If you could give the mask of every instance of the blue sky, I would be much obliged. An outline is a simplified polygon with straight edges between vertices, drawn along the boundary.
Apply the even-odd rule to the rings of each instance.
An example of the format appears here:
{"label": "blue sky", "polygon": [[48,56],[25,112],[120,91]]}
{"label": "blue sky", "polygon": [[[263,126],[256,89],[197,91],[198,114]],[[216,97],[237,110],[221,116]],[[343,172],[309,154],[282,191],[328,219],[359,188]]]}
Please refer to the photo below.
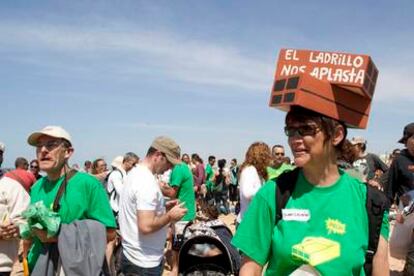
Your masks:
{"label": "blue sky", "polygon": [[118,154],[132,150],[142,157],[151,141],[156,135],[170,135],[181,145],[183,152],[199,152],[204,159],[210,154],[226,158],[236,157],[241,160],[248,145],[257,140],[287,145],[287,140],[282,131],[285,113],[267,106],[278,52],[282,47],[370,54],[380,71],[367,130],[350,131],[350,136],[363,134],[368,140],[368,150],[376,153],[389,152],[400,145],[396,142],[401,136],[404,125],[413,121],[414,93],[413,67],[414,23],[414,2],[408,1],[161,1],[85,1],[0,1],[0,39],[1,109],[0,140],[6,144],[5,166],[11,166],[17,156],[34,157],[34,149],[26,144],[28,134],[47,125],[61,125],[71,133],[75,148],[74,162],[81,163],[85,160],[103,156],[109,161]]}

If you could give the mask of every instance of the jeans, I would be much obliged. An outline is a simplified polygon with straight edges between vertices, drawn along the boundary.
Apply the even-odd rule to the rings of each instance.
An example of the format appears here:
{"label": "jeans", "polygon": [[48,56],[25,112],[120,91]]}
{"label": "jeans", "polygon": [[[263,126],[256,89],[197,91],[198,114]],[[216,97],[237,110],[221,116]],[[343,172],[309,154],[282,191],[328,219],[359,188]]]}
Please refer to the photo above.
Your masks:
{"label": "jeans", "polygon": [[218,191],[214,193],[214,198],[216,207],[220,215],[220,213],[222,213],[226,215],[229,213],[229,205],[227,201],[228,197],[227,195],[227,191]]}
{"label": "jeans", "polygon": [[150,268],[146,268],[137,266],[128,260],[122,252],[121,265],[121,270],[124,276],[161,276],[163,271],[163,261],[161,261],[161,262],[158,266]]}

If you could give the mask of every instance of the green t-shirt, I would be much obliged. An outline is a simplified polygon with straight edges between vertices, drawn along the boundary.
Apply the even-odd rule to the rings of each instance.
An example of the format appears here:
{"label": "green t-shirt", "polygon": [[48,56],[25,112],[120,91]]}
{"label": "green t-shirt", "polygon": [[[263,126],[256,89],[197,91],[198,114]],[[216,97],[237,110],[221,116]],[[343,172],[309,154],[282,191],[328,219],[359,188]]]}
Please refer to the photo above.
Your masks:
{"label": "green t-shirt", "polygon": [[276,169],[272,167],[267,167],[268,179],[274,179],[278,177],[281,174],[286,171],[290,171],[294,169],[295,168],[291,165],[284,163],[282,163],[280,167]]}
{"label": "green t-shirt", "polygon": [[194,219],[196,215],[195,197],[193,176],[187,164],[183,163],[175,165],[171,173],[170,180],[170,187],[178,187],[178,192],[177,197],[181,202],[185,202],[185,206],[188,210],[187,214],[180,220],[185,221],[190,221]]}
{"label": "green t-shirt", "polygon": [[214,184],[212,180],[213,180],[214,176],[214,172],[212,167],[209,163],[208,165],[207,163],[205,171],[206,179],[206,186],[209,191],[211,191]]}
{"label": "green t-shirt", "polygon": [[[301,171],[293,193],[282,213],[283,217],[275,227],[275,182],[269,181],[258,191],[245,214],[232,243],[249,257],[262,266],[269,262],[265,275],[288,275],[301,265],[306,264],[311,265],[323,275],[365,275],[363,267],[365,260],[365,254],[368,244],[368,219],[365,205],[367,189],[365,185],[341,171],[339,181],[328,187],[317,187],[308,182]],[[388,240],[389,226],[386,212],[380,234]]]}
{"label": "green t-shirt", "polygon": [[[60,206],[59,213],[62,223],[69,224],[75,220],[92,219],[99,221],[108,228],[116,228],[116,222],[109,204],[108,197],[101,183],[94,177],[85,173],[78,172],[68,181],[66,189],[60,200]],[[34,184],[31,189],[31,204],[42,200],[47,207],[53,208],[53,204],[60,186],[63,183],[64,175],[56,181],[50,182],[47,177],[43,177]],[[42,245],[39,239],[34,238],[34,242],[28,255],[28,261],[30,270],[32,270],[38,258]]]}

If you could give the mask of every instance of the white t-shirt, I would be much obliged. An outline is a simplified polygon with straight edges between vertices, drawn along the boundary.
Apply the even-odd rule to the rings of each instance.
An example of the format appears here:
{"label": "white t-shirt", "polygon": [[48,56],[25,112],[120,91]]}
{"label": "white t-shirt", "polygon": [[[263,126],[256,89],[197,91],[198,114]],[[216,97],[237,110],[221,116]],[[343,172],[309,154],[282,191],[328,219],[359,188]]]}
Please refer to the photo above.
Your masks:
{"label": "white t-shirt", "polygon": [[[20,183],[15,180],[8,177],[4,177],[0,179],[0,224],[2,224],[4,219],[6,222],[11,221],[18,225],[22,221],[21,214],[28,206],[30,202],[30,197],[29,195]],[[19,239],[13,239],[11,240],[0,240],[0,272],[10,272],[14,262],[18,254]]]}
{"label": "white t-shirt", "polygon": [[247,166],[241,171],[239,183],[240,199],[240,213],[239,213],[236,221],[240,223],[243,218],[244,214],[248,207],[252,199],[264,182],[258,174],[256,168],[253,166]]}
{"label": "white t-shirt", "polygon": [[164,245],[166,240],[167,226],[153,233],[144,235],[138,229],[137,210],[155,211],[156,215],[161,215],[165,213],[164,198],[155,177],[147,167],[142,165],[138,165],[128,173],[121,195],[120,202],[119,223],[122,239],[123,252],[129,261],[140,267],[150,268],[158,266],[162,262]]}
{"label": "white t-shirt", "polygon": [[107,185],[107,192],[111,194],[109,199],[111,207],[113,211],[118,212],[119,210],[119,202],[121,193],[124,186],[123,184],[126,179],[126,171],[121,168],[118,169],[111,172],[108,178]]}

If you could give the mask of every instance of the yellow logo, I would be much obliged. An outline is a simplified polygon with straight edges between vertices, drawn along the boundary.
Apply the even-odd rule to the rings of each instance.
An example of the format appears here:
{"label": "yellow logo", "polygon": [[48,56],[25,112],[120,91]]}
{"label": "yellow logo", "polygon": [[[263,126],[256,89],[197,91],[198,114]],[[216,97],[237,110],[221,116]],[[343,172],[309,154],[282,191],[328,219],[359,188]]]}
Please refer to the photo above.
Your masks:
{"label": "yellow logo", "polygon": [[346,233],[346,225],[340,222],[341,221],[332,219],[328,218],[325,222],[326,223],[326,227],[328,231],[328,234],[333,234],[331,233],[343,235]]}

